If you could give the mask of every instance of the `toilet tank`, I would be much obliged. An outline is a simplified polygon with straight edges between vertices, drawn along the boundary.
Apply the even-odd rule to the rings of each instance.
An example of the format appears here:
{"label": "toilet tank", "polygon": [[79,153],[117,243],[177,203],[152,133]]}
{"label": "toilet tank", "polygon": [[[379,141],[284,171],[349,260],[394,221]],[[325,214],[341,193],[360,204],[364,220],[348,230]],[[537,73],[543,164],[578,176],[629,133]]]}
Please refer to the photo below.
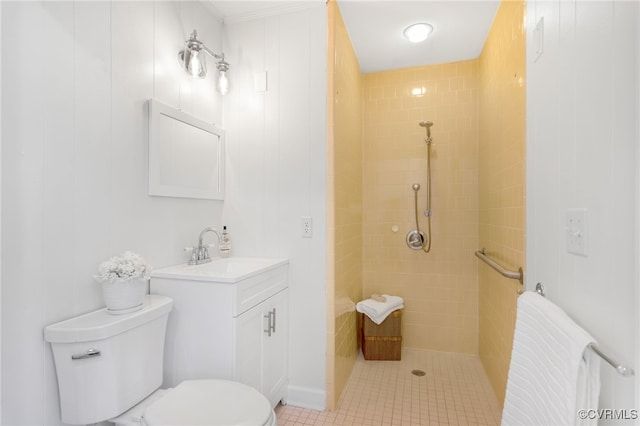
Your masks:
{"label": "toilet tank", "polygon": [[57,375],[62,421],[69,424],[84,424],[101,422],[117,416],[135,405],[157,389],[162,382],[164,342],[167,320],[174,301],[166,296],[147,295],[140,311],[115,316],[103,309],[47,326],[44,332],[45,340],[51,343]]}

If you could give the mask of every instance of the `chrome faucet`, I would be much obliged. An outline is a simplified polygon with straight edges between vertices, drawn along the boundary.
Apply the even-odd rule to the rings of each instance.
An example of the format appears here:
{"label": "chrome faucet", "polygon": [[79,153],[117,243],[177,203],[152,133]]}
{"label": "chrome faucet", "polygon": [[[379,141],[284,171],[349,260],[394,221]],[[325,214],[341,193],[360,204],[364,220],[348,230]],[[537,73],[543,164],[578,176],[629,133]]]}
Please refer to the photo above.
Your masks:
{"label": "chrome faucet", "polygon": [[207,227],[201,231],[199,236],[198,245],[193,247],[192,252],[191,258],[188,262],[189,265],[197,265],[205,263],[211,262],[212,260],[209,254],[208,246],[203,245],[203,240],[204,234],[208,232],[212,232],[216,234],[218,240],[217,242],[219,247],[221,240],[221,236],[216,229],[211,227]]}

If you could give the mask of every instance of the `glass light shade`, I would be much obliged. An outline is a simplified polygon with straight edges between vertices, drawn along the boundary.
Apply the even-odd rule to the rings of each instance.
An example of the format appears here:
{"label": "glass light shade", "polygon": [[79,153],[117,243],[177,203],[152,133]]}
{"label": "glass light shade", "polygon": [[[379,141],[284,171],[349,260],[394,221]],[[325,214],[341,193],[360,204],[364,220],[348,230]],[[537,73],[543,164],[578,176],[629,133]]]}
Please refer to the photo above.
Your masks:
{"label": "glass light shade", "polygon": [[204,52],[200,50],[185,49],[183,54],[184,60],[184,67],[188,74],[196,78],[203,78],[207,75],[206,60],[204,56]]}
{"label": "glass light shade", "polygon": [[404,37],[411,42],[416,43],[426,40],[433,31],[433,27],[429,24],[425,23],[419,23],[408,26],[403,32]]}
{"label": "glass light shade", "polygon": [[219,61],[215,63],[218,71],[218,79],[216,85],[219,92],[224,95],[228,93],[229,89],[229,80],[228,76],[229,64],[224,59],[224,53],[218,54],[208,49],[202,42],[197,39],[197,31],[193,30],[192,34],[186,42],[185,49],[178,53],[178,60],[183,69],[192,77],[197,78],[205,78],[207,74],[206,56],[207,54]]}
{"label": "glass light shade", "polygon": [[226,95],[229,91],[229,84],[228,71],[226,70],[219,70],[218,80],[217,85],[218,90],[222,95]]}

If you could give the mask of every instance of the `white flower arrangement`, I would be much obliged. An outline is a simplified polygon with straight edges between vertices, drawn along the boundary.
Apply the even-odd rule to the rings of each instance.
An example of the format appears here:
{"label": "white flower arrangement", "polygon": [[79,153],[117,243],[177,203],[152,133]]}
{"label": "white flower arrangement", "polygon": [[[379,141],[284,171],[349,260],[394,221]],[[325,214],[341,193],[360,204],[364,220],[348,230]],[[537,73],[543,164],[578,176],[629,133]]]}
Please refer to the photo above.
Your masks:
{"label": "white flower arrangement", "polygon": [[98,282],[105,283],[110,283],[119,280],[129,280],[143,278],[147,276],[151,271],[151,266],[139,255],[130,251],[125,251],[122,255],[113,257],[108,260],[101,263],[98,269],[98,273],[94,277]]}

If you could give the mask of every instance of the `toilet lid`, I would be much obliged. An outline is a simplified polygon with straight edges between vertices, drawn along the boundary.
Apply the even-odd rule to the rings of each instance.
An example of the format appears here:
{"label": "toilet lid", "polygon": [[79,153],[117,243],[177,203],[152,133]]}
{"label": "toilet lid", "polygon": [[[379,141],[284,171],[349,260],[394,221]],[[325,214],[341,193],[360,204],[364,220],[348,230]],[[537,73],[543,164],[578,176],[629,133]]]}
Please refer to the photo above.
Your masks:
{"label": "toilet lid", "polygon": [[191,380],[183,382],[145,409],[143,417],[147,425],[151,426],[170,425],[265,425],[271,417],[272,410],[269,401],[263,395],[253,388],[237,382],[222,380]]}

